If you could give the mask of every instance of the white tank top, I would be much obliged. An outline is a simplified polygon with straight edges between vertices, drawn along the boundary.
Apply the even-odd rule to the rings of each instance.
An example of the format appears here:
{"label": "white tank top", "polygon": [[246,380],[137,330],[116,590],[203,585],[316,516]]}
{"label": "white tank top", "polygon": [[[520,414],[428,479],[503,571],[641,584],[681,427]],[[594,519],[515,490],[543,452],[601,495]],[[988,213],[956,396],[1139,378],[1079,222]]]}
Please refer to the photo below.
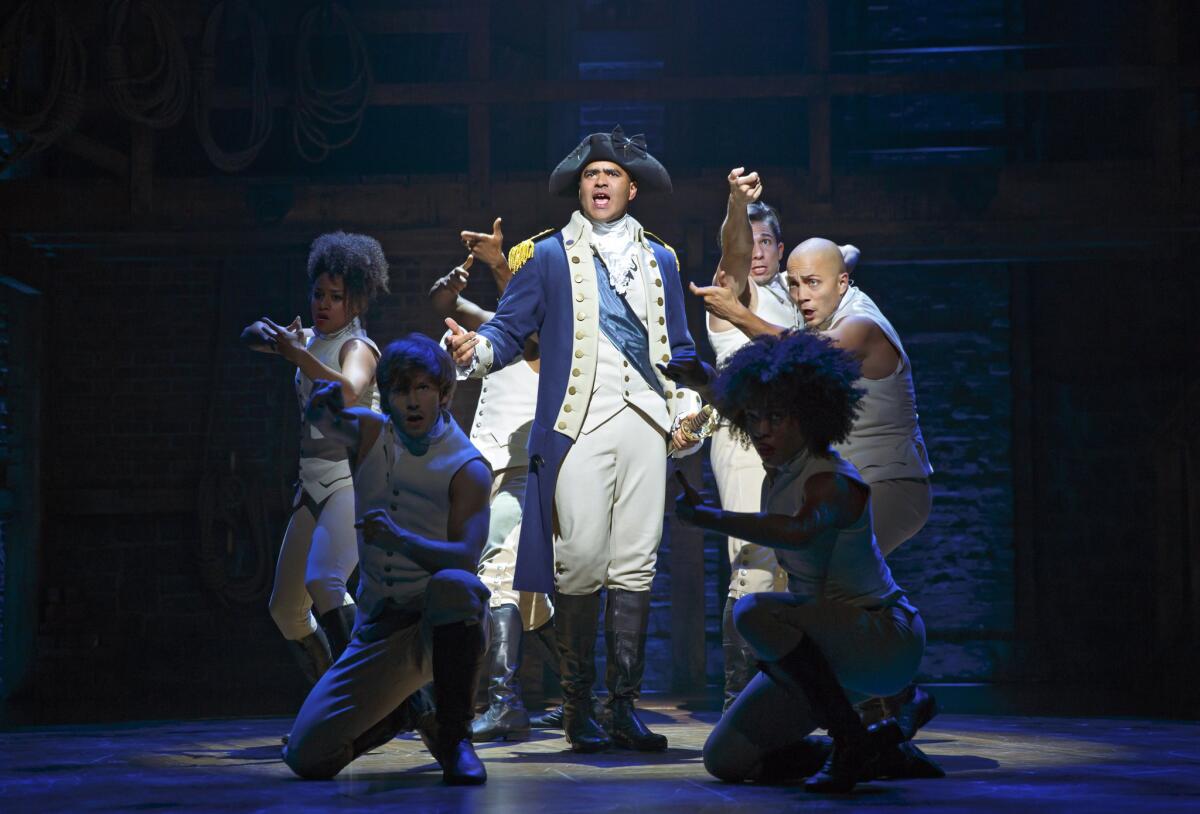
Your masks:
{"label": "white tank top", "polygon": [[[785,328],[793,329],[800,327],[798,321],[798,313],[791,301],[782,274],[778,274],[766,284],[750,283],[757,286],[757,296],[753,313],[767,322]],[[716,363],[719,368],[735,352],[751,340],[738,328],[732,327],[722,331],[717,331],[707,328],[709,340],[716,356]]]}
{"label": "white tank top", "polygon": [[857,287],[849,286],[829,324],[834,327],[847,318],[865,318],[878,325],[899,355],[897,369],[882,379],[861,378],[855,383],[867,392],[849,437],[845,442],[834,446],[835,450],[854,465],[867,483],[896,478],[926,478],[933,472],[919,426],[910,363],[897,332],[871,299]]}
{"label": "white tank top", "polygon": [[470,430],[470,441],[486,458],[494,472],[507,468],[528,465],[527,442],[535,411],[540,376],[523,359],[487,375],[483,380],[478,405]]}
{"label": "white tank top", "polygon": [[[299,479],[303,489],[319,504],[335,491],[350,484],[351,472],[345,447],[324,437],[317,428],[307,422],[304,411],[313,388],[313,382],[298,369],[295,378],[295,387],[301,414],[301,431]],[[333,370],[341,372],[340,354],[345,344],[354,338],[367,344],[378,358],[379,348],[365,333],[356,316],[346,327],[331,335],[313,334],[306,346],[316,359]],[[376,412],[380,411],[380,397],[376,384],[373,380],[354,406],[366,407]]]}
{"label": "white tank top", "polygon": [[[798,549],[774,549],[779,563],[789,575],[789,592],[813,601],[826,600],[847,603],[858,607],[873,608],[901,605],[911,608],[879,550],[874,533],[869,499],[862,514],[850,527],[825,532]],[[793,516],[804,506],[804,485],[809,478],[821,472],[833,472],[860,483],[865,483],[853,466],[834,452],[826,459],[802,452],[768,478],[763,487],[763,512]]]}
{"label": "white tank top", "polygon": [[[443,411],[443,426],[424,454],[414,456],[399,440],[390,418],[386,419],[379,436],[359,466],[354,481],[356,518],[373,509],[385,509],[398,526],[432,540],[447,540],[448,531],[450,482],[460,469],[472,460],[484,459],[448,413]],[[358,533],[360,580],[357,600],[367,619],[374,619],[388,602],[405,609],[418,609],[431,573],[401,553],[366,544]]]}

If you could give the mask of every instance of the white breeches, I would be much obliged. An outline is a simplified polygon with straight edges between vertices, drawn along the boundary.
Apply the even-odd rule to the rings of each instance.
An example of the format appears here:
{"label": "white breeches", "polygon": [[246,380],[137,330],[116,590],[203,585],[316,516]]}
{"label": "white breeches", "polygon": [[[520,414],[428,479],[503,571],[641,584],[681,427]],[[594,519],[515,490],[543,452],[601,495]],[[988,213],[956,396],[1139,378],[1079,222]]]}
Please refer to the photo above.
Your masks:
{"label": "white breeches", "polygon": [[660,429],[634,408],[627,406],[592,432],[580,435],[565,457],[559,473],[555,497],[558,534],[555,541],[556,590],[568,595],[588,595],[605,587],[633,591],[648,591],[654,578],[657,552],[661,539],[665,496],[666,442]]}
{"label": "white breeches", "polygon": [[276,568],[269,608],[272,617],[286,639],[299,640],[314,632],[317,626],[312,611],[314,604],[318,615],[346,604],[354,604],[346,589],[346,581],[358,563],[357,539],[354,523],[355,500],[352,485],[348,484],[329,496],[316,519],[307,504],[302,504],[293,512],[285,533]]}

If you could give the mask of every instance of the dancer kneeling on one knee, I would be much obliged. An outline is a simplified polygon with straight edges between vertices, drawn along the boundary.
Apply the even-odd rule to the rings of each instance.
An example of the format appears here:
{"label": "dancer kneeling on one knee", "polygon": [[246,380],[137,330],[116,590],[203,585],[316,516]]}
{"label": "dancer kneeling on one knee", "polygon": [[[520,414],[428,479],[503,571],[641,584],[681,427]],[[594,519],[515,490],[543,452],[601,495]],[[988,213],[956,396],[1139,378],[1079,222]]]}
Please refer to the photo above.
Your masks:
{"label": "dancer kneeling on one knee", "polygon": [[[874,538],[868,488],[854,467],[830,448],[849,433],[862,392],[854,384],[861,372],[853,357],[812,333],[790,332],[778,337],[760,337],[735,353],[723,367],[714,386],[714,402],[740,437],[758,450],[767,472],[761,513],[728,512],[708,503],[686,482],[676,505],[681,520],[774,549],[788,576],[788,592],[754,594],[741,599],[734,608],[734,625],[760,661],[760,670],[716,726],[703,749],[707,771],[726,781],[771,781],[812,774],[805,787],[816,792],[846,792],[858,782],[892,772],[903,735],[892,719],[867,728],[852,705],[863,698],[891,694],[908,684],[920,664],[925,637],[921,616],[896,584]],[[817,727],[828,729],[834,747],[822,767],[820,742],[806,737]]]}
{"label": "dancer kneeling on one knee", "polygon": [[301,778],[331,778],[358,756],[382,744],[413,723],[408,697],[432,679],[437,727],[421,722],[422,737],[443,769],[443,780],[452,785],[482,784],[487,776],[469,741],[473,694],[486,645],[488,591],[473,573],[488,532],[492,471],[447,411],[456,382],[450,357],[430,338],[415,334],[388,345],[380,360],[377,375],[385,416],[359,408],[345,408],[340,387],[327,381],[319,384],[308,403],[307,418],[326,436],[343,442],[353,463],[360,565],[357,620],[349,646],[308,695],[294,724],[283,759]]}

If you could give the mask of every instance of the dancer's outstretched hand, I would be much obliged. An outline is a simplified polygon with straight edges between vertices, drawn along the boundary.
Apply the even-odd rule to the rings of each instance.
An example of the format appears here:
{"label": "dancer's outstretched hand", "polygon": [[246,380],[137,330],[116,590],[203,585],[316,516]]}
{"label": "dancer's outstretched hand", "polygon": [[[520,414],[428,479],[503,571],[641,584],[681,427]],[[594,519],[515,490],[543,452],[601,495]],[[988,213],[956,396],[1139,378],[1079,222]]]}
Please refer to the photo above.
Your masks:
{"label": "dancer's outstretched hand", "polygon": [[726,272],[722,269],[716,274],[716,284],[708,286],[698,286],[694,283],[689,282],[689,289],[692,294],[701,298],[704,302],[705,310],[717,318],[732,322],[743,311],[748,309],[739,301],[733,287],[732,281],[728,279]]}
{"label": "dancer's outstretched hand", "polygon": [[675,499],[676,514],[683,521],[689,523],[695,523],[696,509],[706,504],[702,495],[693,488],[682,471],[677,470],[674,474],[682,489],[682,493]]}
{"label": "dancer's outstretched hand", "polygon": [[655,365],[663,375],[680,386],[700,390],[708,386],[715,377],[715,372],[712,367],[702,360],[693,352],[676,352],[666,365],[660,364]]}
{"label": "dancer's outstretched hand", "polygon": [[445,340],[447,350],[458,367],[466,367],[471,364],[474,353],[474,349],[478,341],[476,333],[462,328],[453,318],[446,318],[445,323],[452,333]]}
{"label": "dancer's outstretched hand", "polygon": [[326,380],[317,380],[314,384],[308,403],[305,410],[306,417],[310,423],[314,423],[323,418],[327,411],[332,414],[335,419],[345,410],[344,394],[342,386],[338,383]]}
{"label": "dancer's outstretched hand", "polygon": [[460,235],[471,256],[480,260],[490,267],[495,268],[506,261],[503,251],[503,233],[501,229],[502,218],[498,217],[494,220],[492,234],[463,230]]}

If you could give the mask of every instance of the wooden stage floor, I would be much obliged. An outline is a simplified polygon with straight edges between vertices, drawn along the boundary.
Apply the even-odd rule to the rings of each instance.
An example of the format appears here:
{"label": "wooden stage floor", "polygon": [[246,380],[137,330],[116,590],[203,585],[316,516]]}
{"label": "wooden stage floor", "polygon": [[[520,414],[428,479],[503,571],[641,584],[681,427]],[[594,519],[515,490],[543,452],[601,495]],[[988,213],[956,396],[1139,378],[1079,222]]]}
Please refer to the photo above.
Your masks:
{"label": "wooden stage floor", "polygon": [[670,738],[670,751],[653,756],[620,751],[581,757],[567,751],[560,731],[546,730],[524,743],[481,745],[490,778],[485,787],[456,789],[441,786],[439,771],[418,740],[405,737],[359,759],[332,782],[305,782],[295,779],[279,759],[279,737],[290,721],[280,719],[173,721],[23,728],[0,732],[0,812],[196,811],[253,812],[383,811],[574,812],[584,814],[613,811],[764,812],[785,809],[877,811],[910,808],[924,812],[1133,812],[1200,811],[1200,724],[1133,719],[942,715],[917,737],[919,745],[948,771],[942,780],[877,782],[859,786],[852,796],[818,798],[797,787],[730,786],[713,780],[703,769],[700,751],[717,713],[692,713],[660,701],[647,703],[647,721]]}

